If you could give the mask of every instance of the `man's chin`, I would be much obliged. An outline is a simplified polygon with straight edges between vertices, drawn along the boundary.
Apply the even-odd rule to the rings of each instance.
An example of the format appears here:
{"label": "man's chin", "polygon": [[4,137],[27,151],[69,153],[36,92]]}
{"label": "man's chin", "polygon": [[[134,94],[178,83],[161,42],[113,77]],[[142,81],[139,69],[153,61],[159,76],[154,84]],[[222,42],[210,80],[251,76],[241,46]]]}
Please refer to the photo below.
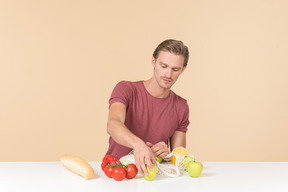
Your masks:
{"label": "man's chin", "polygon": [[173,83],[163,83],[163,85],[162,83],[160,87],[164,89],[170,89],[172,87]]}

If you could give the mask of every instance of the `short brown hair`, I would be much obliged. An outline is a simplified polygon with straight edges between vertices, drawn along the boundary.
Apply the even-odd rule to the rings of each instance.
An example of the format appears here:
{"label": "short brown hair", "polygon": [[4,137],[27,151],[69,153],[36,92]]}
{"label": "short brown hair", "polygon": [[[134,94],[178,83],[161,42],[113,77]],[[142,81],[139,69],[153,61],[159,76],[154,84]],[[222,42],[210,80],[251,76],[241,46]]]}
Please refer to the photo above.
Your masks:
{"label": "short brown hair", "polygon": [[153,56],[156,60],[160,51],[167,51],[173,53],[177,55],[182,55],[184,58],[184,66],[186,67],[188,62],[189,56],[189,51],[187,45],[186,47],[182,41],[180,41],[172,39],[168,39],[159,44],[157,48],[155,50],[153,54]]}

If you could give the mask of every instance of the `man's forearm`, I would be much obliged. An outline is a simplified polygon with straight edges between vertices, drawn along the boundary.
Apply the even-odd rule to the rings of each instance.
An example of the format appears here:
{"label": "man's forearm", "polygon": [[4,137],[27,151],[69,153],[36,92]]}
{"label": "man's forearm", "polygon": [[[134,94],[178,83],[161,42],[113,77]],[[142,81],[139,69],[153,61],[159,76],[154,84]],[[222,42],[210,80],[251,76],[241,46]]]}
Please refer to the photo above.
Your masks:
{"label": "man's forearm", "polygon": [[180,131],[176,131],[170,140],[170,146],[171,152],[174,148],[179,147],[184,147],[185,149],[186,145],[186,133]]}
{"label": "man's forearm", "polygon": [[141,139],[132,133],[121,121],[113,120],[109,120],[107,124],[107,133],[112,137],[114,141],[124,146],[134,149],[137,145],[145,143],[141,140]]}

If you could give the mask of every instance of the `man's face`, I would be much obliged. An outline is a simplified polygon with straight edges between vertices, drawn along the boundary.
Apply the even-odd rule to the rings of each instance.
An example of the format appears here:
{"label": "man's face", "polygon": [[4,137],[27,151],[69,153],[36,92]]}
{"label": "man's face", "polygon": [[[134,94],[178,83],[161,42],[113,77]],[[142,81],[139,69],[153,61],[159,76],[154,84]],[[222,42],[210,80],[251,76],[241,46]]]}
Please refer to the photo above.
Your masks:
{"label": "man's face", "polygon": [[167,51],[160,51],[158,55],[158,57],[156,60],[153,56],[152,59],[152,64],[154,68],[154,77],[160,87],[166,89],[170,89],[172,86],[176,81],[181,73],[185,70],[184,63],[184,57],[181,55],[177,55],[173,53],[171,53]]}

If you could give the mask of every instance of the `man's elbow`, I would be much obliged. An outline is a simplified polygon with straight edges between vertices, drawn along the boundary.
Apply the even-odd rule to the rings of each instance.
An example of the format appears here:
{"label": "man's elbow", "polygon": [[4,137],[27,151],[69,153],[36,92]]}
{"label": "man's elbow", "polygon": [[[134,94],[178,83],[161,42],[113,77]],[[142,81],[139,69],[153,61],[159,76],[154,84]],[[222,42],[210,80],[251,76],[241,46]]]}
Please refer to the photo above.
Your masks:
{"label": "man's elbow", "polygon": [[111,136],[112,129],[111,126],[112,126],[110,121],[108,121],[107,124],[106,130],[107,134]]}

